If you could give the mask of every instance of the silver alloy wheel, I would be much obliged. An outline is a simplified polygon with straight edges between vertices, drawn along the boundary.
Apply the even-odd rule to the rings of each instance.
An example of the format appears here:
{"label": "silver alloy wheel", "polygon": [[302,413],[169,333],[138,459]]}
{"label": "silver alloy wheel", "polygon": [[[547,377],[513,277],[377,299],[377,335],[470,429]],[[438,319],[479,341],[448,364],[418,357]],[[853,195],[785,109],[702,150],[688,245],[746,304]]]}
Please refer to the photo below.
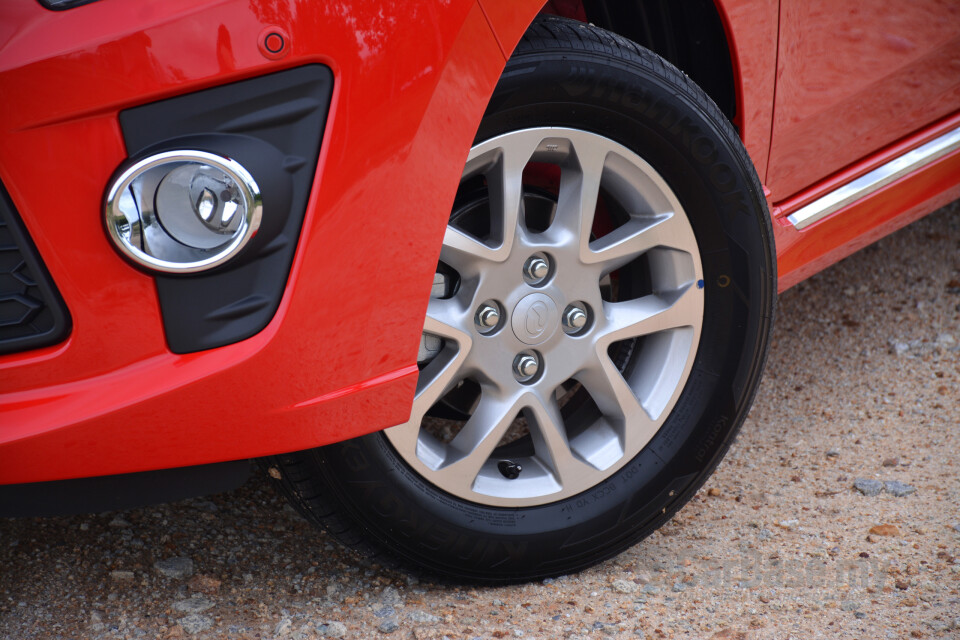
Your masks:
{"label": "silver alloy wheel", "polygon": [[[410,421],[384,432],[401,457],[426,480],[450,494],[483,505],[510,507],[541,505],[575,495],[601,483],[637,455],[664,424],[687,381],[699,343],[704,307],[702,270],[695,236],[679,201],[659,174],[638,155],[608,138],[585,131],[561,128],[538,128],[510,132],[476,145],[470,152],[462,181],[483,175],[489,192],[489,231],[483,239],[453,225],[447,227],[440,259],[459,275],[459,288],[447,298],[435,289],[428,306],[423,335],[432,343],[441,342],[421,369]],[[560,184],[550,222],[546,229],[531,229],[525,218],[523,172],[530,162],[560,166]],[[447,442],[424,428],[424,417],[444,396],[467,381],[479,387],[479,397],[462,428]],[[601,280],[644,256],[651,284],[649,293],[629,300],[610,301],[601,292]],[[584,427],[571,430],[565,422],[559,399],[578,382],[598,408],[597,417]],[[505,460],[494,454],[519,413],[527,420],[533,455]],[[622,225],[596,238],[594,219],[601,193],[617,202],[628,217]],[[644,340],[625,368],[610,357],[611,344],[640,337]],[[495,328],[481,333],[475,318],[479,308],[493,300],[503,312]],[[530,279],[528,264],[532,256],[546,256],[550,269],[543,279]],[[584,326],[570,329],[563,322],[571,306],[586,311]],[[515,364],[523,355],[535,358],[538,366],[532,376],[520,376]]]}

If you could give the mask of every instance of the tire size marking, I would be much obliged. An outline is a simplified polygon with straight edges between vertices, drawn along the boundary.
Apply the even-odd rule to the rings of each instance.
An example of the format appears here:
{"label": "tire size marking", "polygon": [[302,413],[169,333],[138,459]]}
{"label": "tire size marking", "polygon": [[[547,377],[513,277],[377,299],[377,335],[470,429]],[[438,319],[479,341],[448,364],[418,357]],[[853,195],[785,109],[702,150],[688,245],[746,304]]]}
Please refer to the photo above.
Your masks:
{"label": "tire size marking", "polygon": [[584,495],[579,498],[572,504],[564,506],[561,511],[571,511],[574,507],[578,509],[588,506],[593,503],[600,500],[616,491],[616,484],[609,483],[602,486],[596,490]]}

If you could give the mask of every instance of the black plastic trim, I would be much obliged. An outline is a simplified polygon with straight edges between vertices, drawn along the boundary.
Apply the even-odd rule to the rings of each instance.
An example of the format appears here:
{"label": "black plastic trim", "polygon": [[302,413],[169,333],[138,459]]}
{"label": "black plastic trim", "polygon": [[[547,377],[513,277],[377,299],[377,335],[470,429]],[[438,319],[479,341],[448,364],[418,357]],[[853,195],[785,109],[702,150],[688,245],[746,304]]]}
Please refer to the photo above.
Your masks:
{"label": "black plastic trim", "polygon": [[[255,335],[272,320],[283,294],[298,239],[316,167],[333,86],[332,72],[324,65],[309,65],[214,88],[123,111],[119,120],[131,159],[165,148],[180,148],[191,139],[202,139],[203,150],[233,156],[251,172],[263,192],[263,222],[257,238],[242,255],[219,269],[187,276],[156,275],[156,283],[168,346],[175,353],[189,353],[227,345]],[[285,185],[276,189],[267,185]]]}
{"label": "black plastic trim", "polygon": [[[69,335],[71,328],[71,319],[67,308],[18,214],[5,188],[0,183],[0,355],[48,346],[61,342]],[[28,311],[19,322],[6,312],[14,313],[16,308],[11,305],[17,305]]]}
{"label": "black plastic trim", "polygon": [[248,460],[228,462],[143,472],[76,479],[0,486],[0,517],[23,517],[67,515],[125,509],[230,491],[242,485],[250,475],[251,465]]}

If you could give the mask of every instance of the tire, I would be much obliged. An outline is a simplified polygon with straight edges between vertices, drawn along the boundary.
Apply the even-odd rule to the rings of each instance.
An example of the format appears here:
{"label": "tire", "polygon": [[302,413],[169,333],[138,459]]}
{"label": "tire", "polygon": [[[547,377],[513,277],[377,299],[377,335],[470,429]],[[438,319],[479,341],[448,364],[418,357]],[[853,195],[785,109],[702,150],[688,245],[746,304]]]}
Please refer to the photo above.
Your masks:
{"label": "tire", "polygon": [[702,485],[732,442],[758,387],[771,330],[776,290],[775,257],[765,199],[751,163],[733,128],[710,99],[683,74],[654,54],[602,29],[558,18],[542,18],[533,24],[509,61],[480,126],[453,209],[425,325],[417,398],[410,423],[343,443],[263,460],[300,513],[357,550],[462,582],[519,582],[578,571],[619,553],[665,523]]}

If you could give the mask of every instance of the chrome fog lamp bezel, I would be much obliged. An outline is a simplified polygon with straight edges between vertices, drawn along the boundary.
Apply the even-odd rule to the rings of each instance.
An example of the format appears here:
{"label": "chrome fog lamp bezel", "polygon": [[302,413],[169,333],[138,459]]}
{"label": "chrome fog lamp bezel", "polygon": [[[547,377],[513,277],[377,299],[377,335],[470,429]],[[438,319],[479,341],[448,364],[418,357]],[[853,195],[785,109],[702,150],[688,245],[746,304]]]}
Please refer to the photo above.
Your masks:
{"label": "chrome fog lamp bezel", "polygon": [[[121,173],[112,183],[107,196],[105,208],[105,220],[108,234],[115,245],[125,256],[137,264],[153,271],[175,274],[187,274],[205,271],[222,265],[236,256],[254,236],[260,227],[262,212],[262,196],[258,185],[250,173],[238,162],[226,156],[198,150],[176,150],[157,153],[135,163]],[[189,163],[213,167],[223,172],[236,184],[243,200],[244,210],[240,225],[231,238],[213,249],[203,249],[186,245],[178,241],[164,229],[170,241],[184,248],[184,254],[194,253],[197,259],[184,261],[172,261],[152,255],[139,246],[143,232],[143,213],[137,205],[137,221],[132,221],[121,208],[123,197],[137,178],[156,168],[171,164],[171,172],[178,166]],[[152,224],[163,228],[158,217]]]}

